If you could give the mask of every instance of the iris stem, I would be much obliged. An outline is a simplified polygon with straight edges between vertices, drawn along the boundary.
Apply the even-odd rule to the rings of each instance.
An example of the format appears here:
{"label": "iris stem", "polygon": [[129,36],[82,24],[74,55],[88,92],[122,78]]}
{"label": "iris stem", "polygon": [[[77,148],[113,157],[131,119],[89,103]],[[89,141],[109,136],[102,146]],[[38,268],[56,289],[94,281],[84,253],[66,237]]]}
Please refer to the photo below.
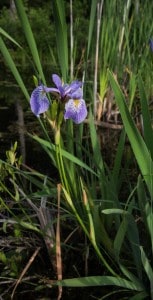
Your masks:
{"label": "iris stem", "polygon": [[57,164],[60,176],[60,177],[62,184],[69,194],[69,190],[68,183],[66,177],[64,165],[63,159],[61,151],[61,142],[60,127],[55,130],[55,138],[56,154]]}

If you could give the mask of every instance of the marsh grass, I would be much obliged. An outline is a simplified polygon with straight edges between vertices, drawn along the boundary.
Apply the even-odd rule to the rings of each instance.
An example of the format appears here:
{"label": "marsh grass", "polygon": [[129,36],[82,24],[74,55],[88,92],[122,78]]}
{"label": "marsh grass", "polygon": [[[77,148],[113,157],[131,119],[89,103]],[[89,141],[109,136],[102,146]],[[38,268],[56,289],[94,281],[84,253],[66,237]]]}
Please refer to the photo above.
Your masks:
{"label": "marsh grass", "polygon": [[[85,297],[99,297],[96,299],[106,299],[117,294],[116,299],[128,299],[153,299],[152,291],[153,273],[151,261],[153,248],[152,205],[152,176],[153,172],[152,149],[152,112],[151,107],[152,85],[152,54],[147,43],[153,33],[152,20],[153,4],[148,1],[144,3],[129,1],[91,1],[89,25],[85,43],[80,51],[80,42],[78,37],[73,36],[73,23],[77,22],[73,17],[73,2],[70,2],[71,14],[71,26],[66,22],[65,5],[64,1],[54,0],[53,4],[57,51],[49,48],[49,52],[56,61],[65,82],[81,73],[84,83],[84,97],[87,101],[88,111],[88,117],[83,124],[76,126],[71,122],[63,123],[60,131],[49,128],[45,119],[39,118],[39,124],[42,135],[29,135],[48,156],[50,161],[50,175],[43,174],[21,163],[21,159],[17,156],[17,143],[8,151],[6,161],[0,161],[1,177],[0,181],[1,195],[1,236],[6,235],[7,241],[9,231],[13,239],[18,238],[19,243],[23,237],[31,236],[31,242],[36,237],[36,245],[32,246],[32,251],[26,249],[26,242],[23,250],[16,246],[10,254],[10,245],[4,245],[0,252],[0,259],[2,268],[0,290],[5,297],[10,288],[13,300],[20,287],[26,283],[26,288],[31,285],[34,290],[33,295],[37,295],[37,291],[41,291],[43,295],[51,297],[56,293],[59,300],[62,296],[62,286],[64,298],[66,288],[66,296],[73,295],[74,291],[70,287],[76,288],[77,291],[84,287],[88,287],[85,293]],[[29,49],[35,72],[35,84],[40,77],[44,84],[48,81],[45,77],[34,35],[26,13],[22,1],[15,1],[17,12]],[[29,93],[27,83],[23,81],[22,74],[18,69],[10,50],[5,41],[9,39],[12,44],[23,49],[22,45],[1,28],[0,49],[6,62],[27,101],[29,101]],[[100,135],[107,133],[109,155],[110,159],[108,163],[104,154],[104,137],[101,144]],[[113,145],[112,138],[112,132],[117,131],[117,140]],[[57,179],[52,177],[52,168],[56,169],[58,173]],[[72,63],[72,56],[74,62],[80,57],[80,65],[76,67]],[[67,29],[71,29],[71,43],[68,38]],[[32,266],[38,270],[33,278]],[[49,267],[45,273],[46,263],[46,252]],[[23,268],[18,268],[21,263],[25,264]],[[41,261],[43,272],[38,266]],[[130,153],[126,150],[129,143]],[[113,288],[111,293],[107,286]],[[74,48],[73,40],[77,41]],[[71,54],[68,52],[71,44]],[[94,286],[94,291],[89,289]],[[15,253],[21,253],[20,257]]]}

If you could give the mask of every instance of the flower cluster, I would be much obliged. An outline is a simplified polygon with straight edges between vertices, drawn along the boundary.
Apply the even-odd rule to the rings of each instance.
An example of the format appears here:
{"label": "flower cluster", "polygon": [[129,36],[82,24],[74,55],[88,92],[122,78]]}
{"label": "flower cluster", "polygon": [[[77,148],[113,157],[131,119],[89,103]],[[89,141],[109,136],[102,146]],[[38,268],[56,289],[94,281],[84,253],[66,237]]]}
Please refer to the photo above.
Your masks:
{"label": "flower cluster", "polygon": [[85,102],[83,98],[82,83],[83,82],[77,81],[73,81],[72,83],[68,84],[63,84],[59,76],[53,73],[52,78],[52,79],[56,87],[47,87],[43,85],[40,85],[36,88],[34,90],[31,95],[30,102],[31,109],[34,114],[38,117],[42,113],[46,112],[48,109],[50,105],[50,103],[46,95],[46,93],[51,93],[56,94],[57,98],[65,104],[64,119],[71,119],[75,122],[73,123],[79,124],[84,121],[87,115],[87,110]]}

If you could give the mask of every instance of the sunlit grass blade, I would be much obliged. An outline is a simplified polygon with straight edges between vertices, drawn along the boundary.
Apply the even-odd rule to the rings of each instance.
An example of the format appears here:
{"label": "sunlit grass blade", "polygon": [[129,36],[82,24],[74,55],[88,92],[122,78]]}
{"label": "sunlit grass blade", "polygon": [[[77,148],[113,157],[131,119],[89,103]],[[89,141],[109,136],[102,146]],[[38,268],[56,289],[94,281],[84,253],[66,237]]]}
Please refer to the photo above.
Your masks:
{"label": "sunlit grass blade", "polygon": [[22,91],[25,96],[25,98],[26,98],[28,102],[30,98],[27,90],[22,79],[12,58],[4,42],[0,36],[0,49],[3,55],[5,60],[9,67],[17,82]]}
{"label": "sunlit grass blade", "polygon": [[153,161],[152,161],[150,153],[146,145],[137,128],[131,116],[128,108],[126,104],[124,96],[119,86],[112,73],[110,71],[109,73],[109,79],[113,90],[115,95],[115,99],[117,103],[120,110],[121,115],[123,123],[133,151],[136,159],[138,163],[140,169],[148,188],[149,192],[152,193],[152,189],[153,169]]}
{"label": "sunlit grass blade", "polygon": [[66,82],[68,74],[68,48],[67,29],[65,12],[64,1],[62,0],[54,0],[52,1],[54,16],[55,26],[56,38],[57,46],[57,50],[60,67],[62,74],[63,80]]}
{"label": "sunlit grass blade", "polygon": [[43,72],[42,66],[40,60],[37,47],[33,33],[27,16],[25,10],[22,0],[18,1],[19,0],[15,0],[15,4],[17,11],[17,12],[19,16],[22,27],[23,30],[29,46],[29,48],[31,51],[32,57],[38,72],[38,77],[39,75],[45,84],[45,78]]}

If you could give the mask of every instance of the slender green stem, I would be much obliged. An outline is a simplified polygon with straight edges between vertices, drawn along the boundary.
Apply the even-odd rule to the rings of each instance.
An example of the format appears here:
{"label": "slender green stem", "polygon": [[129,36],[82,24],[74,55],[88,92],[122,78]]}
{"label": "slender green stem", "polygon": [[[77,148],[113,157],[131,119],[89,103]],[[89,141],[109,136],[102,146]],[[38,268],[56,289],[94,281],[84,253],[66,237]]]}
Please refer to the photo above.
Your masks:
{"label": "slender green stem", "polygon": [[55,140],[56,154],[57,164],[61,180],[62,184],[67,191],[68,192],[69,192],[69,188],[66,176],[65,171],[63,160],[62,154],[61,151],[61,146],[60,139],[61,141],[60,132],[60,128],[57,128],[55,132]]}

